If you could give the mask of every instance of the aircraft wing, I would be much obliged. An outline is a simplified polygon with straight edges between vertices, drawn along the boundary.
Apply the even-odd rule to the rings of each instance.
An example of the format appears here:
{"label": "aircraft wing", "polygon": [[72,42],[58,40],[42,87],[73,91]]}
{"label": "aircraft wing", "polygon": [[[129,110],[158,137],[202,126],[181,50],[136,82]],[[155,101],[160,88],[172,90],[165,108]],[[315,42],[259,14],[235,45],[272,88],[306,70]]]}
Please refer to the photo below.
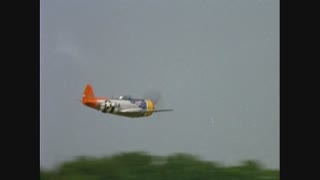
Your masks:
{"label": "aircraft wing", "polygon": [[145,112],[162,112],[169,111],[173,111],[173,109],[161,109],[147,110],[143,110],[136,108],[132,108],[134,109],[128,109],[122,110],[119,112],[126,113],[130,113]]}
{"label": "aircraft wing", "polygon": [[155,110],[146,111],[149,112],[162,112],[169,111],[173,111],[173,109],[153,109]]}

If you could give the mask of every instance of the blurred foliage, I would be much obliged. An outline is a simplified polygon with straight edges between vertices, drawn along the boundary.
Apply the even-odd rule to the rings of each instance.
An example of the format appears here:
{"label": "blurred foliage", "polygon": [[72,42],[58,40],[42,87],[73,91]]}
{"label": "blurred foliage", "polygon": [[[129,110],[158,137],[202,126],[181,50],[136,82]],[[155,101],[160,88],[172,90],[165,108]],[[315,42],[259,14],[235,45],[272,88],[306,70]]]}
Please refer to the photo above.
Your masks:
{"label": "blurred foliage", "polygon": [[274,170],[264,169],[260,164],[255,161],[244,161],[241,165],[237,166],[225,167],[213,162],[201,160],[200,158],[192,155],[180,153],[171,155],[166,157],[149,155],[149,154],[142,152],[134,152],[130,153],[120,153],[112,156],[100,158],[86,157],[79,157],[71,161],[63,163],[57,168],[53,170],[40,170],[40,180],[197,180],[201,179],[210,180],[279,180],[279,170]]}

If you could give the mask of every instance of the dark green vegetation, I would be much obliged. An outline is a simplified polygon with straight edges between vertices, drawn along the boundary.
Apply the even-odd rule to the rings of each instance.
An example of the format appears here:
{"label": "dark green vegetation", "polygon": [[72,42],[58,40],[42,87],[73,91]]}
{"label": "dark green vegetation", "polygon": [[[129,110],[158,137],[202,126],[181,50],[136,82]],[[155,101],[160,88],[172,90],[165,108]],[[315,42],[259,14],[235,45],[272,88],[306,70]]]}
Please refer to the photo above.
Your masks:
{"label": "dark green vegetation", "polygon": [[225,167],[209,161],[204,161],[194,156],[187,154],[176,154],[165,157],[151,155],[141,152],[135,152],[131,153],[124,153],[118,154],[108,157],[99,158],[85,157],[80,157],[72,161],[64,163],[54,170],[40,170],[40,180],[104,180],[102,179],[122,180],[194,180],[210,179],[214,180],[272,180],[279,179],[279,170],[270,170],[262,168],[261,165],[254,161],[244,161],[240,166]]}

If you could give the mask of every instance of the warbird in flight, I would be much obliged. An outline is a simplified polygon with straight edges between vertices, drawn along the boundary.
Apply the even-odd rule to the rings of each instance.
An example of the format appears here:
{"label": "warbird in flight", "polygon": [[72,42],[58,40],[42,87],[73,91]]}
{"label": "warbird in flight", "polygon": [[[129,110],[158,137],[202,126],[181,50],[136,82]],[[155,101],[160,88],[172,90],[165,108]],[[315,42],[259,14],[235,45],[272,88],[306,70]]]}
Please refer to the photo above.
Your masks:
{"label": "warbird in flight", "polygon": [[155,112],[173,111],[173,109],[155,109],[155,102],[149,99],[135,99],[128,95],[124,96],[121,96],[117,98],[95,97],[93,89],[91,85],[87,84],[84,91],[82,99],[82,102],[84,105],[102,112],[104,113],[108,113],[116,115],[124,116],[133,118],[140,117],[145,117],[150,116]]}

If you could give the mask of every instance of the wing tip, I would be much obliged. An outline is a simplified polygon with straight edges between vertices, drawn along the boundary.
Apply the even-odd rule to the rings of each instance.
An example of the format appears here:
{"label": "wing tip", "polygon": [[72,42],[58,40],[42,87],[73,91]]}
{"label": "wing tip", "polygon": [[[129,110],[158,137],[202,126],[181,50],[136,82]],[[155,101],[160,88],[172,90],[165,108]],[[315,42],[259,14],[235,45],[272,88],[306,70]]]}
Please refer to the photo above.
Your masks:
{"label": "wing tip", "polygon": [[174,111],[174,109],[154,109],[153,112],[161,112]]}

